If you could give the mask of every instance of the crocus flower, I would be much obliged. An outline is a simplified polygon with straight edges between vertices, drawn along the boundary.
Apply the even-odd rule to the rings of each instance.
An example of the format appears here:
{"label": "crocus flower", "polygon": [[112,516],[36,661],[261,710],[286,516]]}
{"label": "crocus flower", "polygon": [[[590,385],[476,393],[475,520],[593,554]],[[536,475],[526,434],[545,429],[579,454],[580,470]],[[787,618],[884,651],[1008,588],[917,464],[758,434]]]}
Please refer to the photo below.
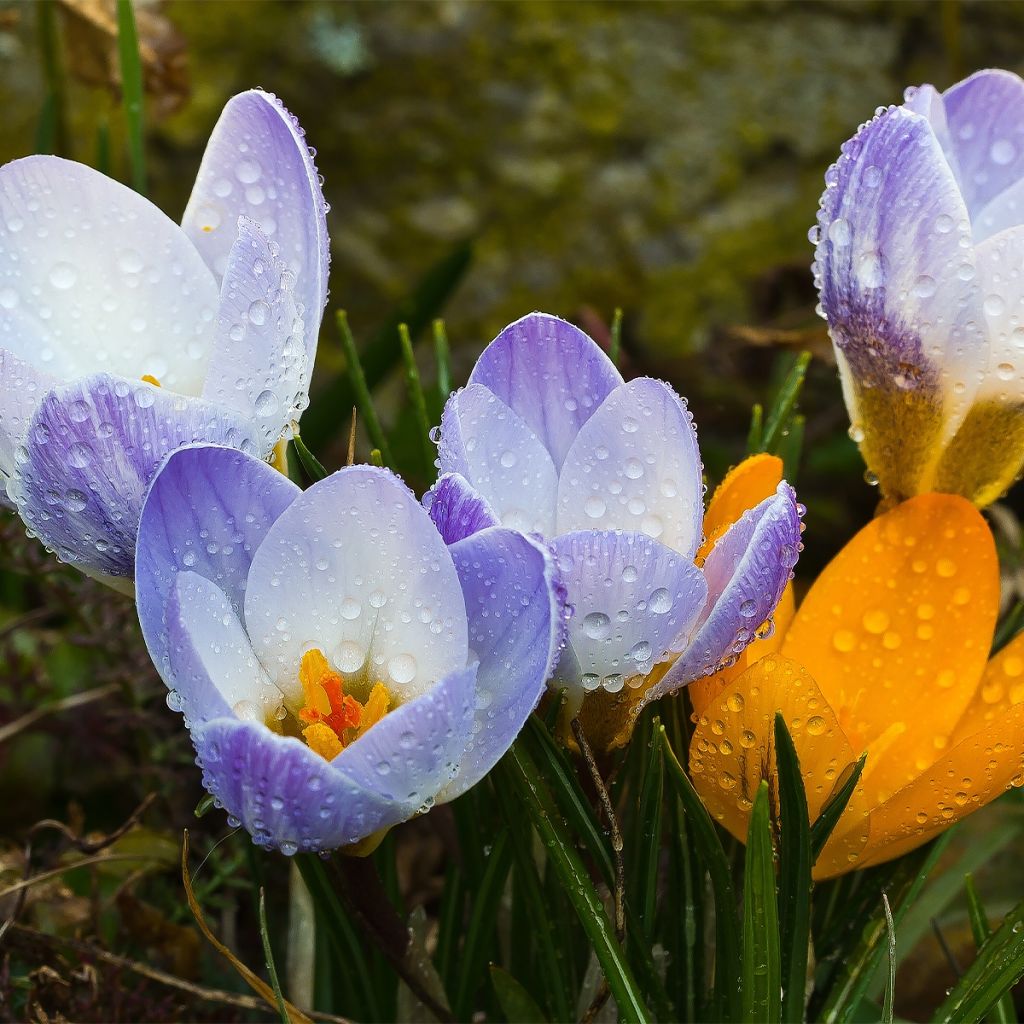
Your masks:
{"label": "crocus flower", "polygon": [[[771,616],[796,563],[800,541],[800,521],[794,493],[783,483],[720,535],[703,524],[702,466],[691,414],[669,385],[646,377],[625,382],[604,352],[584,333],[556,317],[534,313],[507,327],[482,353],[465,388],[450,397],[443,415],[439,445],[441,482],[426,500],[445,537],[458,538],[488,522],[543,535],[555,550],[572,611],[567,642],[551,685],[568,690],[568,715],[589,709],[594,719],[584,725],[602,746],[626,742],[635,713],[646,703],[712,671],[738,654]],[[705,530],[713,543],[701,550]]]}
{"label": "crocus flower", "polygon": [[94,575],[130,581],[137,525],[145,490],[162,457],[182,443],[213,441],[266,457],[304,409],[327,287],[328,257],[325,209],[317,173],[299,125],[274,96],[257,90],[235,96],[226,106],[211,136],[180,228],[140,195],[86,166],[51,156],[28,157],[0,167],[0,482],[30,531],[65,560]]}
{"label": "crocus flower", "polygon": [[741,841],[745,840],[753,798],[762,779],[777,788],[773,719],[780,710],[795,742],[812,822],[862,753],[867,755],[861,780],[813,871],[819,879],[889,860],[918,846],[1014,785],[1024,784],[1024,634],[989,661],[999,597],[998,563],[991,531],[977,510],[960,496],[934,494],[915,497],[874,520],[848,543],[813,584],[790,623],[780,621],[772,643],[749,648],[749,667],[738,675],[730,672],[690,688],[698,722],[690,746],[690,770],[696,788],[715,818]]}
{"label": "crocus flower", "polygon": [[401,481],[383,469],[358,465],[341,470],[303,492],[265,462],[218,445],[181,448],[166,458],[149,491],[140,519],[135,584],[140,620],[150,653],[192,735],[205,786],[258,843],[288,853],[353,845],[473,786],[505,752],[542,694],[560,639],[562,614],[553,560],[543,546],[513,531],[494,526],[447,547],[424,510]]}
{"label": "crocus flower", "polygon": [[1019,475],[1024,461],[1024,279],[1018,269],[1024,257],[1024,81],[1006,71],[990,70],[977,73],[941,94],[929,85],[907,90],[905,104],[882,110],[842,147],[842,154],[829,171],[813,238],[816,242],[815,277],[837,355],[854,439],[858,441],[870,472],[891,502],[931,490],[960,494],[980,506],[992,501]]}

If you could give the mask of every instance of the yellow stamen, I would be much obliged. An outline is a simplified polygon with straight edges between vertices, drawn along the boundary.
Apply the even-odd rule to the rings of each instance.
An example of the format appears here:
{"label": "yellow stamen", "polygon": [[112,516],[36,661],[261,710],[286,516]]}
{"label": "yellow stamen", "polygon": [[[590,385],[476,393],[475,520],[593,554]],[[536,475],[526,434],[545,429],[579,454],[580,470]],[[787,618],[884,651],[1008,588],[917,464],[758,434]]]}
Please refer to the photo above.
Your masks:
{"label": "yellow stamen", "polygon": [[316,722],[303,729],[302,734],[308,745],[313,751],[327,760],[333,760],[344,748],[344,744],[330,727],[322,722]]}
{"label": "yellow stamen", "polygon": [[283,475],[288,476],[288,440],[282,437],[275,445],[269,463],[271,466]]}
{"label": "yellow stamen", "polygon": [[148,383],[157,387],[162,387],[161,382],[154,375],[146,374],[141,377],[142,382]]}
{"label": "yellow stamen", "polygon": [[331,705],[323,685],[326,680],[334,675],[327,660],[319,649],[313,649],[303,655],[300,666],[300,682],[303,688],[306,706],[310,711],[314,709],[323,715],[330,715]]}
{"label": "yellow stamen", "polygon": [[391,698],[383,684],[378,682],[374,685],[364,706],[359,726],[355,731],[354,739],[358,739],[370,728],[383,718],[390,708]]}

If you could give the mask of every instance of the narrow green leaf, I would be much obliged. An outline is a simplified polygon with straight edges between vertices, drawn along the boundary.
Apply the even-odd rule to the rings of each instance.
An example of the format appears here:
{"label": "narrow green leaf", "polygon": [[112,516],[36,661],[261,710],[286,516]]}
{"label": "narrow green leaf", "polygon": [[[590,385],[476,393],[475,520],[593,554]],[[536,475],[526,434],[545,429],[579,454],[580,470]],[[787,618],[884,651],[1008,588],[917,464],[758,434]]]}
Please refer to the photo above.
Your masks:
{"label": "narrow green leaf", "polygon": [[213,808],[215,799],[211,793],[206,793],[197,804],[195,809],[194,814],[197,819],[203,817]]}
{"label": "narrow green leaf", "polygon": [[137,192],[145,196],[147,188],[145,163],[143,89],[143,76],[132,0],[117,0],[118,48],[123,101],[128,141],[132,185]]}
{"label": "narrow green leaf", "polygon": [[407,390],[416,419],[426,473],[429,478],[433,478],[435,471],[434,462],[437,451],[430,439],[431,422],[427,409],[426,399],[419,374],[412,342],[407,324],[403,323],[398,327],[403,359],[405,365]]}
{"label": "narrow green leaf", "polygon": [[611,327],[610,337],[609,356],[614,365],[618,366],[621,353],[621,342],[622,332],[623,310],[618,306],[614,311]]}
{"label": "narrow green leaf", "polygon": [[[545,1024],[548,1019],[529,993],[511,974],[495,964],[490,964],[491,981],[505,1017],[512,1024]],[[571,1015],[561,1019],[571,1019]]]}
{"label": "narrow green leaf", "polygon": [[801,414],[794,414],[791,419],[787,430],[783,432],[776,447],[776,453],[783,461],[783,477],[792,485],[796,484],[803,445],[805,426],[805,417]]}
{"label": "narrow green leaf", "polygon": [[357,347],[349,325],[346,312],[342,310],[337,313],[337,323],[343,351],[347,362],[349,379],[355,398],[355,402],[363,419],[372,443],[379,452],[385,465],[391,465],[391,457],[387,442],[377,414],[373,400],[369,390]]}
{"label": "narrow green leaf", "polygon": [[552,918],[534,858],[532,832],[522,828],[522,809],[508,788],[496,784],[494,791],[503,813],[512,846],[516,898],[524,903],[531,927],[531,942],[535,948],[536,974],[545,994],[544,1001],[555,1020],[570,1020],[573,1016],[572,996],[565,980],[570,971],[566,957],[565,942],[559,942],[553,930],[558,925]]}
{"label": "narrow green leaf", "polygon": [[781,1019],[781,956],[768,785],[763,779],[756,794],[750,818],[745,858],[743,951],[742,1020],[774,1024]]}
{"label": "narrow green leaf", "polygon": [[803,1020],[810,934],[812,875],[809,812],[797,753],[781,711],[775,715],[774,736],[778,769],[780,830],[779,900],[783,990],[782,1020],[796,1024]]}
{"label": "narrow green leaf", "polygon": [[861,777],[867,757],[865,752],[853,767],[848,768],[840,778],[810,830],[812,857],[812,864],[816,862],[848,804]]}
{"label": "narrow green leaf", "polygon": [[291,1024],[290,1018],[280,984],[274,959],[268,929],[265,904],[265,889],[260,886],[258,908],[259,926],[266,967],[282,1024]]}
{"label": "narrow green leaf", "polygon": [[795,406],[803,386],[811,356],[808,351],[797,356],[793,366],[780,388],[771,411],[766,419],[762,439],[762,451],[775,454],[783,434],[789,425]]}
{"label": "narrow green leaf", "polygon": [[[965,887],[970,921],[975,943],[978,950],[978,958],[967,973],[971,973],[983,955],[987,955],[988,945],[992,939],[992,934],[988,919],[975,887],[973,878],[969,873],[965,878]],[[994,1000],[980,1011],[979,1017],[984,1016],[998,1024],[1014,1024],[1017,1019],[1013,1000],[1010,990],[1015,982],[1010,982]],[[1024,931],[1014,934],[1020,954],[1020,945],[1024,943]],[[991,983],[991,990],[997,989],[1001,984],[1005,984],[1005,974],[1002,980]],[[958,1011],[957,1019],[968,1019],[958,1015],[964,1012],[962,1004]],[[954,1019],[951,1017],[937,1017],[935,1019]],[[949,994],[952,999],[957,989]],[[1013,924],[1010,929],[1013,935]]]}
{"label": "narrow green leaf", "polygon": [[298,854],[295,861],[314,903],[318,925],[318,937],[326,934],[334,950],[336,963],[346,964],[346,971],[337,972],[336,980],[348,989],[347,1012],[360,1019],[383,1020],[385,1015],[371,981],[372,969],[366,954],[365,942],[355,929],[327,873],[325,863],[316,854]]}
{"label": "narrow green leaf", "polygon": [[70,153],[65,111],[66,107],[66,80],[59,28],[57,22],[57,0],[40,0],[35,5],[39,42],[46,88],[46,93],[37,129],[35,152],[68,157]]}
{"label": "narrow green leaf", "polygon": [[644,935],[649,939],[653,936],[658,902],[658,872],[661,847],[663,796],[664,792],[664,760],[660,735],[660,720],[654,717],[652,730],[649,734],[648,748],[633,831],[638,838],[634,848],[635,861],[631,888],[634,904],[638,906],[638,916]]}
{"label": "narrow green leaf", "polygon": [[558,808],[525,747],[517,742],[499,764],[499,775],[517,792],[548,852],[550,865],[557,873],[563,889],[577,914],[594,950],[619,1011],[620,1019],[629,1022],[645,1022],[650,1019],[628,962],[616,940],[610,923],[592,882],[564,825]]}
{"label": "narrow green leaf", "polygon": [[[362,364],[365,385],[368,390],[374,389],[400,364],[401,356],[397,332],[399,323],[407,323],[412,339],[417,338],[440,312],[463,279],[472,261],[472,243],[463,241],[427,271],[409,296],[399,304],[392,316],[370,339],[363,351]],[[303,432],[315,448],[325,445],[334,437],[337,426],[336,410],[349,408],[358,403],[351,379],[343,375],[318,391],[312,404],[303,415]]]}
{"label": "narrow green leaf", "polygon": [[300,435],[296,434],[293,440],[293,445],[299,461],[304,471],[313,483],[325,478],[328,474],[325,468],[305,444]]}
{"label": "narrow green leaf", "polygon": [[736,912],[736,900],[729,862],[710,816],[672,749],[663,725],[660,730],[668,775],[682,804],[692,830],[696,847],[709,873],[715,907],[715,952],[714,1005],[712,1009],[712,1020],[740,1021],[741,954]]}
{"label": "narrow green leaf", "polygon": [[473,903],[462,949],[460,968],[455,988],[453,1010],[458,1020],[468,1020],[474,1008],[471,1004],[475,993],[481,982],[496,929],[496,921],[501,898],[512,862],[512,850],[506,832],[498,836],[491,849],[480,885],[472,894]]}
{"label": "narrow green leaf", "polygon": [[998,624],[993,638],[990,657],[995,655],[1019,633],[1024,624],[1024,601],[1018,599]]}
{"label": "narrow green leaf", "polygon": [[759,403],[755,403],[752,408],[751,421],[748,432],[747,445],[747,450],[748,454],[756,454],[764,451],[763,442],[763,406]]}
{"label": "narrow green leaf", "polygon": [[890,906],[887,895],[883,892],[882,899],[886,922],[888,955],[887,959],[888,969],[888,977],[884,996],[881,1020],[883,1024],[893,1024],[894,1016],[894,1001],[897,961],[896,934]]}
{"label": "narrow green leaf", "polygon": [[458,941],[464,930],[464,915],[466,892],[462,870],[457,864],[450,864],[446,873],[438,916],[438,930],[437,945],[434,958],[436,967],[451,1004],[454,976],[454,966],[457,959]]}
{"label": "narrow green leaf", "polygon": [[[857,942],[848,953],[841,953],[837,974],[828,986],[823,1008],[818,1016],[827,1024],[838,1024],[849,1021],[864,996],[879,963],[887,948],[888,925],[881,899],[883,891],[888,896],[894,925],[897,929],[909,907],[913,904],[948,840],[948,832],[934,842],[901,858],[893,868],[884,864],[886,880],[884,888],[876,883],[881,874],[866,872],[860,882],[864,897],[872,901],[875,910],[863,925],[856,924]],[[856,922],[856,915],[850,915],[850,920]]]}
{"label": "narrow green leaf", "polygon": [[432,325],[436,368],[437,372],[437,385],[442,401],[446,400],[452,391],[452,382],[450,366],[450,349],[444,320],[439,318],[434,320]]}
{"label": "narrow green leaf", "polygon": [[108,121],[104,118],[98,123],[96,132],[95,169],[107,176],[111,176],[110,134]]}

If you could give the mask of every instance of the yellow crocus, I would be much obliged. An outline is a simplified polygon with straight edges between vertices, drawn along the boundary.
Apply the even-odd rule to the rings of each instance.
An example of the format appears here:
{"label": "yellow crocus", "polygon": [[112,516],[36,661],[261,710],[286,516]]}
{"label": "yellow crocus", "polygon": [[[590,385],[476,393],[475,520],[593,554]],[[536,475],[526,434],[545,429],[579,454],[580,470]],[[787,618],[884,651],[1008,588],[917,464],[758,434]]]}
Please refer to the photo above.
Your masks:
{"label": "yellow crocus", "polygon": [[892,859],[918,846],[1015,785],[1024,784],[1024,635],[989,660],[999,598],[998,562],[990,529],[971,503],[954,495],[926,494],[903,503],[863,528],[821,573],[787,626],[778,615],[776,635],[747,650],[741,663],[690,688],[697,721],[688,759],[694,784],[714,817],[738,839],[745,839],[752,799],[762,778],[777,786],[773,732],[775,713],[781,710],[796,745],[812,822],[849,768],[866,752],[865,769],[848,806],[815,867],[815,877],[825,878]]}

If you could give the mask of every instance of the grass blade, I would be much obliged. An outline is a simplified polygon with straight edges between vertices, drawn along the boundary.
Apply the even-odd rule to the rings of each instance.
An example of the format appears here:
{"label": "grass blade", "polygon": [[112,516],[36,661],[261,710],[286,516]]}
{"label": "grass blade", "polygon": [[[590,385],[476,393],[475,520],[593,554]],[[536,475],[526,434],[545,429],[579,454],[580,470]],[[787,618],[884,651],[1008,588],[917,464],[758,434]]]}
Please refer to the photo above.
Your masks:
{"label": "grass blade", "polygon": [[654,717],[648,745],[648,755],[644,768],[634,829],[637,839],[634,845],[634,859],[631,890],[639,904],[638,914],[641,927],[646,938],[650,940],[654,933],[657,910],[657,893],[658,871],[661,848],[662,814],[664,787],[664,758],[659,734],[660,720]]}
{"label": "grass blade", "polygon": [[758,789],[751,814],[745,855],[742,1007],[742,1020],[774,1024],[781,1019],[781,955],[768,789],[767,781],[762,781]]}
{"label": "grass blade", "polygon": [[344,355],[347,362],[349,379],[355,398],[355,402],[362,417],[373,445],[380,453],[384,465],[391,465],[391,454],[373,402],[355,341],[348,323],[347,314],[342,310],[337,313],[337,323]]}
{"label": "grass blade", "polygon": [[747,447],[748,454],[753,454],[763,452],[763,406],[759,403],[755,403],[752,408],[750,426],[748,430]]}
{"label": "grass blade", "polygon": [[328,473],[321,463],[305,444],[300,435],[296,435],[293,439],[293,445],[299,461],[304,471],[310,479],[314,483],[326,477]]}
{"label": "grass blade", "polygon": [[427,409],[426,399],[419,374],[408,326],[404,323],[399,325],[399,332],[403,361],[405,365],[407,390],[416,419],[427,476],[431,479],[435,473],[434,462],[437,452],[430,438],[431,421]]}
{"label": "grass blade", "polygon": [[442,401],[446,401],[452,390],[452,382],[450,366],[450,349],[444,319],[435,319],[432,324],[435,359],[437,374],[437,388]]}
{"label": "grass blade", "polygon": [[282,1024],[291,1024],[291,1020],[286,1006],[273,955],[267,922],[265,903],[265,889],[261,886],[259,890],[258,912],[260,933],[265,960],[266,967]]}
{"label": "grass blade", "polygon": [[775,455],[785,432],[789,426],[794,409],[802,389],[811,357],[808,351],[797,356],[793,366],[779,390],[772,408],[765,422],[762,438],[762,450]]}
{"label": "grass blade", "polygon": [[696,846],[709,872],[715,907],[715,966],[713,1020],[740,1021],[741,952],[736,914],[736,900],[729,863],[711,818],[669,744],[665,728],[661,726],[660,731],[669,779],[673,784],[692,829]]}
{"label": "grass blade", "polygon": [[888,977],[884,996],[881,1019],[883,1024],[893,1024],[894,1016],[894,998],[896,978],[897,955],[895,927],[887,895],[883,891],[882,898],[886,922],[888,945]]}
{"label": "grass blade", "polygon": [[35,6],[40,49],[46,86],[46,92],[36,135],[36,152],[61,156],[70,156],[65,110],[66,80],[57,19],[57,0],[39,0]]}
{"label": "grass blade", "polygon": [[621,307],[617,307],[614,311],[610,334],[609,356],[612,362],[617,366],[620,364],[623,312]]}
{"label": "grass blade", "polygon": [[566,829],[550,792],[541,779],[536,766],[523,746],[516,742],[499,765],[500,774],[519,796],[548,852],[550,863],[581,922],[603,971],[623,1022],[645,1022],[650,1019],[628,962],[615,939],[612,928],[592,882]]}
{"label": "grass blade", "polygon": [[143,76],[132,0],[117,0],[118,48],[123,100],[128,141],[132,187],[144,196],[147,189],[144,140]]}
{"label": "grass blade", "polygon": [[1010,990],[1024,972],[1024,903],[1019,904],[1012,910],[996,933],[992,933],[971,876],[967,875],[965,881],[971,926],[979,956],[963,975],[933,1019],[937,1021],[977,1021],[986,1016],[1000,1024],[1009,1024],[1017,1019]]}
{"label": "grass blade", "polygon": [[777,712],[775,719],[774,734],[779,778],[780,846],[779,897],[783,993],[782,1020],[789,1022],[803,1021],[809,945],[812,878],[812,858],[808,807],[797,753],[783,716]]}
{"label": "grass blade", "polygon": [[[545,1024],[547,1018],[527,990],[511,974],[495,964],[490,964],[491,981],[500,1005],[508,1021],[514,1024]],[[571,1019],[568,1016],[560,1019]]]}
{"label": "grass blade", "polygon": [[816,862],[848,804],[859,781],[865,765],[867,755],[863,754],[856,764],[841,779],[816,820],[810,828],[812,863]]}

